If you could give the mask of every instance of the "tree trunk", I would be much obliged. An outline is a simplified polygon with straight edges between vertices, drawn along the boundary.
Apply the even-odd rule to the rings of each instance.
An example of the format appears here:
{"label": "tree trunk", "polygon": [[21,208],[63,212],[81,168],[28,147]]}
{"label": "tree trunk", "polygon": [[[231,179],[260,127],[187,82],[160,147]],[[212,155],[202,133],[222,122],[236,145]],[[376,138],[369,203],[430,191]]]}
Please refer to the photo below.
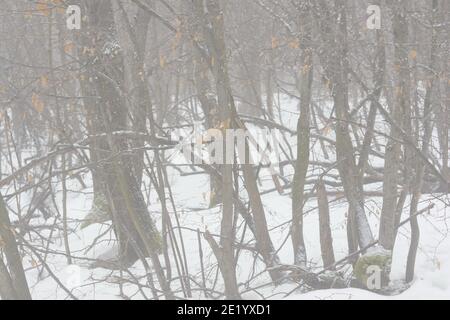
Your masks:
{"label": "tree trunk", "polygon": [[11,282],[8,279],[8,275],[5,270],[3,261],[1,262],[3,266],[0,271],[0,275],[3,279],[3,282],[7,285],[4,290],[7,297],[12,291],[8,286],[12,284],[14,289],[16,298],[22,300],[31,300],[31,295],[28,286],[22,262],[22,258],[19,252],[15,237],[13,233],[9,215],[5,203],[1,194],[0,195],[0,246],[3,250],[7,260]]}
{"label": "tree trunk", "polygon": [[320,241],[321,249],[323,264],[324,268],[327,268],[335,263],[335,259],[334,255],[332,233],[331,234],[328,200],[326,192],[325,185],[323,181],[319,181],[317,187],[317,198],[319,211]]}
{"label": "tree trunk", "polygon": [[[310,47],[306,46],[302,48],[299,86],[300,96],[300,114],[297,126],[297,159],[295,163],[295,170],[292,185],[292,227],[291,232],[294,255],[294,264],[304,267],[306,266],[307,257],[303,234],[303,209],[305,201],[304,193],[307,171],[308,171],[310,151],[310,118],[311,90],[313,78],[313,53]],[[310,19],[308,18],[309,12],[306,10],[300,13],[300,18],[302,22],[300,43],[309,43],[312,38],[307,26]]]}
{"label": "tree trunk", "polygon": [[[401,136],[397,129],[391,126],[391,136],[386,147],[386,151],[384,169],[383,194],[383,202],[380,221],[379,236],[380,245],[387,250],[392,250],[394,245],[396,233],[396,219],[398,192],[397,190],[400,161],[401,144],[397,141],[401,140]],[[409,53],[407,45],[408,41],[408,23],[405,12],[407,5],[405,1],[401,1],[401,8],[394,7],[395,15],[393,19],[395,50],[395,70],[397,78],[397,85],[394,93],[395,99],[391,112],[391,117],[401,129],[402,128],[403,118],[410,102],[409,95],[409,72],[408,55]]]}
{"label": "tree trunk", "polygon": [[[94,138],[96,146],[101,146],[102,154],[98,155],[102,161],[97,170],[104,187],[113,219],[113,223],[119,244],[119,262],[122,267],[129,267],[139,258],[150,257],[162,290],[168,299],[173,298],[173,294],[162,270],[158,255],[161,248],[161,241],[159,233],[149,214],[140,186],[134,173],[133,156],[127,153],[131,144],[121,133],[127,129],[127,121],[128,111],[123,87],[124,81],[124,69],[122,52],[117,40],[117,35],[110,1],[102,0],[94,3],[85,1],[90,38],[83,40],[90,46],[92,54],[88,56],[89,66],[89,77],[95,79],[94,86],[96,94],[99,98],[94,105],[95,109],[94,117],[97,123],[96,130],[100,136]],[[109,38],[105,33],[109,32]]]}

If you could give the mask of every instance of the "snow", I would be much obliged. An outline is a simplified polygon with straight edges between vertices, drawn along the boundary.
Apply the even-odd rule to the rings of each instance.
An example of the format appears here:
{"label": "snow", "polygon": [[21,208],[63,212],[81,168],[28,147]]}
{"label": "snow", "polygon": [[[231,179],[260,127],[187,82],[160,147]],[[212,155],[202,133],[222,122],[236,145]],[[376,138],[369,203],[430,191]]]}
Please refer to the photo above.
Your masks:
{"label": "snow", "polygon": [[[449,197],[445,195],[423,195],[419,210],[433,202],[436,206],[429,212],[418,217],[421,233],[416,265],[416,276],[410,287],[399,294],[387,296],[355,288],[319,290],[308,292],[296,289],[296,283],[284,283],[276,287],[269,285],[270,279],[261,262],[255,260],[251,252],[244,250],[240,252],[237,268],[238,280],[244,299],[304,299],[327,300],[372,299],[450,299],[450,278]],[[144,299],[136,284],[122,282],[121,277],[133,281],[126,272],[89,268],[92,260],[114,248],[114,234],[107,224],[94,224],[81,231],[80,222],[92,207],[92,189],[83,190],[75,179],[69,182],[68,212],[70,220],[69,227],[75,231],[69,238],[70,248],[75,258],[72,266],[68,266],[64,254],[64,244],[60,238],[49,246],[52,252],[47,257],[49,267],[65,286],[79,299],[122,299],[121,292],[130,298]],[[209,230],[213,234],[220,234],[220,207],[208,208],[209,181],[207,175],[181,175],[178,171],[168,166],[169,176],[180,222],[188,259],[189,272],[201,284],[201,273],[197,229],[201,231]],[[272,239],[282,264],[293,264],[293,250],[288,236],[291,216],[291,199],[288,192],[282,195],[273,192],[263,195],[263,201]],[[24,260],[28,280],[34,299],[67,299],[68,295],[47,272],[36,267],[39,263],[26,256]],[[313,197],[305,204],[304,233],[309,268],[314,272],[321,270],[321,260],[317,206],[317,200]],[[347,255],[346,219],[347,205],[344,200],[330,198],[330,217],[336,261]],[[399,231],[394,250],[391,277],[393,283],[400,283],[404,278],[409,241],[409,224],[405,224]],[[382,198],[366,198],[365,208],[372,231],[377,239]],[[206,241],[202,240],[203,260],[208,278],[207,285],[210,289],[213,285],[216,261]],[[296,102],[283,96],[283,105],[288,105],[283,123],[290,128],[296,128]],[[150,190],[149,210],[160,226],[161,211],[155,190]],[[263,169],[261,173],[261,191],[273,188],[269,170]],[[144,268],[138,261],[130,270],[144,285]],[[57,203],[61,203],[60,185],[54,180],[54,186],[58,191],[56,198]],[[253,244],[247,229],[244,243]],[[374,184],[369,187],[375,191],[381,190],[381,184]],[[179,290],[180,284],[173,280],[172,290]],[[5,194],[12,193],[11,187],[6,187],[1,191]],[[312,165],[309,174],[321,174]],[[149,288],[142,288],[148,298],[152,296]],[[287,165],[284,175],[292,174],[292,168]],[[318,143],[313,143],[312,148],[319,153],[320,147]],[[25,209],[28,201],[24,195],[21,205]],[[193,298],[205,298],[195,290]],[[408,209],[406,205],[402,219],[407,219]],[[241,237],[243,228],[239,225],[237,239]],[[379,164],[377,158],[371,158],[371,162]],[[222,286],[220,276],[216,289]],[[52,224],[40,219],[37,223]],[[14,201],[9,201],[9,206],[15,207]],[[89,182],[90,174],[83,176]],[[175,212],[171,211],[173,222]],[[186,173],[190,169],[184,166]],[[177,276],[176,269],[172,275]],[[331,131],[328,137],[333,138]],[[102,238],[96,238],[103,233]]]}

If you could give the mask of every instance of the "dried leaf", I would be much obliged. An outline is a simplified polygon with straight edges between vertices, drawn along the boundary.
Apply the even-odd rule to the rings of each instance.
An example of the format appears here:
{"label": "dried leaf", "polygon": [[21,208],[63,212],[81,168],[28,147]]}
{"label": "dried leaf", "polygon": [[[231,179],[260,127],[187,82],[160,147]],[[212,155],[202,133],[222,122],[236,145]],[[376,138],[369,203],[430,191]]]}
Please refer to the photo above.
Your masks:
{"label": "dried leaf", "polygon": [[309,65],[305,64],[302,68],[302,73],[303,75],[307,74],[310,70],[311,69],[311,65]]}
{"label": "dried leaf", "polygon": [[332,129],[332,128],[330,124],[326,125],[322,130],[322,134],[325,136],[329,135],[331,133]]}
{"label": "dried leaf", "polygon": [[46,75],[42,75],[44,76],[41,76],[40,80],[40,84],[42,88],[48,88],[48,77]]}
{"label": "dried leaf", "polygon": [[47,0],[40,0],[36,5],[36,10],[45,16],[49,16],[50,12],[50,8]]}
{"label": "dried leaf", "polygon": [[25,11],[24,15],[25,19],[31,19],[33,16],[33,12],[30,10],[26,10],[28,11]]}
{"label": "dried leaf", "polygon": [[227,119],[219,123],[219,129],[223,130],[228,129],[231,127],[231,119]]}
{"label": "dried leaf", "polygon": [[279,45],[279,39],[278,41],[277,37],[272,37],[271,41],[271,45],[272,49],[276,49]]}
{"label": "dried leaf", "polygon": [[160,55],[160,59],[159,60],[161,69],[162,68],[164,68],[166,64],[166,60],[164,56],[162,55]]}
{"label": "dried leaf", "polygon": [[71,42],[67,42],[64,46],[63,49],[66,54],[71,54],[73,50],[74,46],[74,43],[70,41]]}
{"label": "dried leaf", "polygon": [[44,103],[43,102],[40,98],[38,94],[34,93],[33,92],[32,99],[32,105],[35,110],[39,113],[41,113],[44,111],[45,107]]}
{"label": "dried leaf", "polygon": [[290,41],[288,45],[289,45],[290,48],[294,49],[298,49],[300,47],[300,43],[299,39],[294,39]]}

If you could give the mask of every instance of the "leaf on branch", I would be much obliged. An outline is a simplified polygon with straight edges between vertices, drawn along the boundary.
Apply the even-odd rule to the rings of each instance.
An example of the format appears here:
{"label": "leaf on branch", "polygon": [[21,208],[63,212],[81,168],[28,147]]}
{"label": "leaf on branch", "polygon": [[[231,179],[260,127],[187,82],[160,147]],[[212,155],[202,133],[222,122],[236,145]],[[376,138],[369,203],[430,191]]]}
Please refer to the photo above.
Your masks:
{"label": "leaf on branch", "polygon": [[219,128],[217,129],[224,130],[231,128],[231,119],[227,119],[225,120],[221,122],[220,121]]}
{"label": "leaf on branch", "polygon": [[38,94],[34,93],[33,92],[32,99],[32,105],[35,110],[39,113],[41,113],[44,111],[45,107],[44,103],[40,98]]}
{"label": "leaf on branch", "polygon": [[305,64],[304,66],[303,64],[302,70],[302,74],[305,75],[310,71],[311,67],[311,65]]}
{"label": "leaf on branch", "polygon": [[64,45],[63,49],[66,54],[71,54],[73,52],[74,44],[74,43],[70,41],[65,44]]}
{"label": "leaf on branch", "polygon": [[40,77],[40,84],[42,88],[48,88],[48,83],[49,85],[48,78],[46,75],[44,75]]}
{"label": "leaf on branch", "polygon": [[296,39],[291,40],[288,45],[289,45],[290,48],[294,49],[298,49],[300,47],[300,43],[299,39],[294,38]]}
{"label": "leaf on branch", "polygon": [[56,7],[56,12],[59,14],[65,15],[66,11],[66,9],[62,0],[52,0],[53,5]]}
{"label": "leaf on branch", "polygon": [[271,45],[272,49],[276,49],[279,45],[279,41],[278,38],[273,36],[271,40]]}
{"label": "leaf on branch", "polygon": [[328,136],[332,130],[331,124],[326,125],[322,130],[322,134],[325,136]]}
{"label": "leaf on branch", "polygon": [[46,0],[40,0],[36,5],[36,10],[41,13],[41,14],[45,16],[49,16],[50,12],[50,7],[49,9],[48,1]]}
{"label": "leaf on branch", "polygon": [[165,56],[161,55],[160,54],[160,58],[159,60],[161,69],[162,68],[164,68],[166,64],[166,61]]}

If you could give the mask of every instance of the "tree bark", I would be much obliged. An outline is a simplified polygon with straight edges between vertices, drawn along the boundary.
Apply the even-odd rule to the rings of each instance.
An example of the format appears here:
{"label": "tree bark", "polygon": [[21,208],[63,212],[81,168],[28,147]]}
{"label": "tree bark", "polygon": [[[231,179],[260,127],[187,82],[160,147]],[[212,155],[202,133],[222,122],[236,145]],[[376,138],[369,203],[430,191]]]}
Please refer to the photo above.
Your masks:
{"label": "tree bark", "polygon": [[[15,237],[13,231],[6,205],[1,194],[0,195],[0,246],[3,250],[7,260],[11,282],[8,279],[7,272],[5,275],[5,267],[0,272],[6,284],[5,293],[11,293],[11,289],[7,287],[12,284],[13,287],[16,294],[15,297],[21,300],[31,300],[31,296],[27,282],[24,269],[22,263],[22,258],[19,252]],[[3,261],[1,266],[4,266]]]}
{"label": "tree bark", "polygon": [[[391,136],[386,147],[386,151],[384,169],[383,194],[383,202],[380,221],[379,236],[379,243],[387,250],[392,250],[394,245],[396,233],[395,231],[398,193],[397,189],[400,164],[401,143],[398,142],[402,137],[396,128],[391,126]],[[394,63],[397,84],[394,94],[395,98],[394,104],[391,110],[391,116],[394,122],[403,129],[403,118],[410,103],[409,94],[409,74],[408,51],[407,47],[408,39],[408,23],[405,12],[407,5],[405,1],[400,1],[400,7],[394,7],[395,15],[393,19],[395,54],[395,59]]]}
{"label": "tree bark", "polygon": [[305,201],[304,193],[307,171],[308,171],[310,151],[310,116],[311,92],[313,77],[313,55],[312,48],[308,45],[311,41],[311,30],[308,29],[308,22],[312,22],[308,19],[309,9],[300,13],[301,28],[301,36],[300,43],[307,43],[301,49],[301,64],[299,85],[300,97],[300,114],[297,126],[297,159],[295,163],[295,170],[292,185],[292,227],[291,232],[294,255],[294,264],[304,267],[306,266],[307,256],[303,233],[303,209]]}
{"label": "tree bark", "polygon": [[323,264],[324,268],[328,268],[334,264],[335,260],[333,246],[333,240],[330,225],[330,218],[329,211],[328,200],[325,187],[323,181],[319,181],[317,187],[319,216],[320,241]]}

